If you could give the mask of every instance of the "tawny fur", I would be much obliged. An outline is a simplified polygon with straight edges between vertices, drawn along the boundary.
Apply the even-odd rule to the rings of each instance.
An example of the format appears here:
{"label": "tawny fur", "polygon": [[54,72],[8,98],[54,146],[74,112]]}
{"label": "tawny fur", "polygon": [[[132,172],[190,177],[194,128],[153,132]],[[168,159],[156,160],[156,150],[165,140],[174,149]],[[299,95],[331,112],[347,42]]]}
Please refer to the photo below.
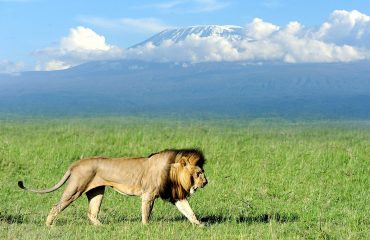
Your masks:
{"label": "tawny fur", "polygon": [[204,173],[203,167],[205,160],[201,151],[194,149],[183,149],[181,150],[171,149],[155,153],[147,157],[131,158],[116,158],[94,157],[77,161],[70,166],[63,177],[54,187],[43,190],[28,189],[24,187],[23,182],[18,183],[19,187],[32,192],[41,193],[45,193],[54,191],[63,185],[68,179],[68,184],[60,200],[51,210],[47,218],[46,224],[51,226],[58,214],[80,196],[84,193],[88,196],[89,204],[88,217],[92,224],[99,225],[100,221],[97,218],[104,193],[105,186],[109,186],[123,194],[134,196],[141,196],[142,200],[142,222],[147,224],[155,199],[159,197],[175,204],[182,213],[194,224],[202,224],[196,218],[190,207],[186,199],[196,189],[204,187],[207,183]]}

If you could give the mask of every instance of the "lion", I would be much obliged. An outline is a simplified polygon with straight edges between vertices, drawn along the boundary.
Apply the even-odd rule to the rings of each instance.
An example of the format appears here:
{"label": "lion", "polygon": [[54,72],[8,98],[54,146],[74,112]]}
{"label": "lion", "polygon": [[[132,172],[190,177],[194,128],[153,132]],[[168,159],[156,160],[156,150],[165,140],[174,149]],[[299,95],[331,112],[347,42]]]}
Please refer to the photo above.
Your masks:
{"label": "lion", "polygon": [[106,186],[110,186],[119,193],[131,196],[140,196],[142,200],[142,224],[148,223],[155,200],[159,197],[174,204],[178,209],[192,224],[203,226],[205,224],[198,220],[187,200],[187,198],[199,188],[203,188],[207,184],[207,180],[203,168],[205,161],[203,153],[199,150],[195,149],[169,149],[160,152],[154,153],[146,157],[124,158],[117,158],[95,157],[79,160],[73,163],[68,169],[60,181],[54,186],[48,189],[41,190],[29,189],[24,186],[22,181],[18,181],[18,186],[23,189],[31,192],[40,193],[49,193],[58,189],[68,180],[68,184],[63,193],[58,203],[53,206],[46,220],[46,226],[52,226],[58,214],[84,193],[86,194],[89,204],[87,216],[90,221],[93,225],[102,225],[98,219],[98,215]]}

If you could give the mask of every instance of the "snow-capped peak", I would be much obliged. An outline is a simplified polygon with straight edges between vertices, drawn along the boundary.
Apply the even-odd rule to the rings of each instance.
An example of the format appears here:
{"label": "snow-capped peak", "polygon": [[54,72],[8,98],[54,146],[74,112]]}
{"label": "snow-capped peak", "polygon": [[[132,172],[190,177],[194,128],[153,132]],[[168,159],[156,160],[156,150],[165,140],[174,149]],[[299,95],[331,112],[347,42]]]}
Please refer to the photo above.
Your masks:
{"label": "snow-capped peak", "polygon": [[229,40],[239,40],[245,37],[244,32],[244,28],[239,26],[231,25],[198,25],[194,26],[172,29],[167,29],[136,45],[132,48],[144,45],[149,42],[156,46],[160,45],[163,41],[167,40],[171,40],[176,43],[184,40],[191,35],[195,35],[201,37],[217,36],[225,38]]}

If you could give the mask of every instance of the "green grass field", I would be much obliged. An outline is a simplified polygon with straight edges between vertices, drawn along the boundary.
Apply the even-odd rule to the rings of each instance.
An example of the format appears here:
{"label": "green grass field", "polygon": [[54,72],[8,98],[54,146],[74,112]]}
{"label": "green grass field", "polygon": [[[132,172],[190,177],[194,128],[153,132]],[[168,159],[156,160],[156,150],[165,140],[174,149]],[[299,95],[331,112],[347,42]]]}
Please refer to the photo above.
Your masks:
{"label": "green grass field", "polygon": [[[185,121],[136,118],[96,118],[98,119],[20,120],[0,120],[0,239],[180,239],[370,239],[370,122],[295,122],[256,120]],[[90,225],[86,216],[87,200],[84,195],[58,216],[55,227],[48,228],[43,224],[51,206],[58,201],[63,189],[42,195],[22,191],[17,186],[17,180],[24,180],[26,186],[44,188],[55,184],[74,160],[90,156],[145,156],[151,153],[168,148],[184,148],[197,147],[203,150],[207,160],[205,169],[209,184],[190,198],[190,204],[198,216],[208,225],[204,228],[193,226],[180,214],[174,206],[159,199],[156,202],[150,224],[146,226],[141,225],[140,201],[138,197],[123,196],[107,188],[100,215],[103,226],[95,227]]]}

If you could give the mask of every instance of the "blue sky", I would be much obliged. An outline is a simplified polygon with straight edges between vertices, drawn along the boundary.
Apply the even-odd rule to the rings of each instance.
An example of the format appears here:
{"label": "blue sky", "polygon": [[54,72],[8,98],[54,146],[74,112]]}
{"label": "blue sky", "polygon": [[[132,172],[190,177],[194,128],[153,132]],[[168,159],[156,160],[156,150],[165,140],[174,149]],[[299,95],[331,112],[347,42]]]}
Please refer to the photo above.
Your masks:
{"label": "blue sky", "polygon": [[[100,51],[109,49],[110,56],[118,57],[127,48],[141,41],[166,28],[196,25],[215,24],[219,25],[230,24],[245,27],[257,18],[281,28],[293,21],[297,21],[302,26],[313,28],[320,28],[335,10],[344,10],[350,12],[355,9],[364,16],[360,22],[361,30],[368,34],[369,27],[366,16],[370,16],[370,4],[366,1],[320,1],[274,0],[250,1],[222,0],[175,0],[153,1],[119,1],[107,0],[103,1],[91,0],[80,1],[12,0],[0,0],[0,27],[1,31],[0,44],[0,72],[5,72],[29,70],[46,70],[45,61],[55,61],[66,66],[72,66],[95,58],[78,57],[73,56],[74,61],[68,62],[60,56],[67,50],[61,50],[61,46],[65,46],[70,39],[65,39],[64,44],[62,39],[72,35],[71,29],[76,29],[76,34],[85,33],[104,38]],[[342,43],[330,39],[333,35],[327,35],[324,43],[333,43],[342,48]],[[354,45],[356,51],[360,47],[365,49],[363,45]],[[94,55],[101,58],[101,53]],[[364,40],[369,40],[370,38],[365,36]],[[85,28],[77,29],[78,25]],[[76,46],[73,51],[78,52]],[[353,50],[347,48],[346,52]],[[332,24],[337,19],[332,19]]]}

